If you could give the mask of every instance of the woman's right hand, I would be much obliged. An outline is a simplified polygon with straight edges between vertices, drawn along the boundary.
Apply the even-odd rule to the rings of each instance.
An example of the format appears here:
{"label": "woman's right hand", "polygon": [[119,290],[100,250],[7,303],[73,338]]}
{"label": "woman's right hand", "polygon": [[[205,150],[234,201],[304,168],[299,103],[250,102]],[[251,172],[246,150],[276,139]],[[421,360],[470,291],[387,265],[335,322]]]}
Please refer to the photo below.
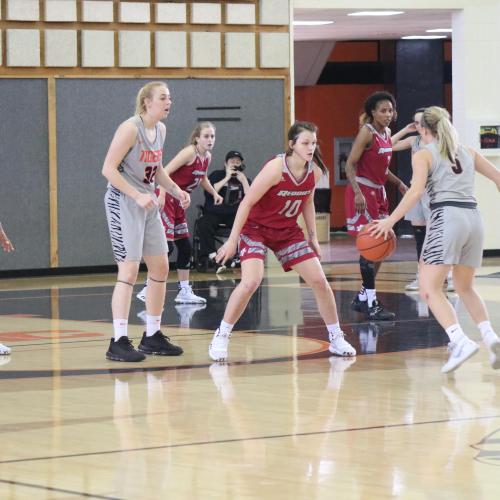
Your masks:
{"label": "woman's right hand", "polygon": [[355,206],[358,213],[364,213],[366,209],[366,200],[364,196],[361,192],[359,192],[355,194],[355,199],[354,197],[355,202]]}
{"label": "woman's right hand", "polygon": [[230,239],[228,239],[218,250],[215,259],[217,263],[224,265],[226,261],[235,255],[237,248],[237,244]]}
{"label": "woman's right hand", "polygon": [[135,199],[136,203],[142,208],[148,210],[148,211],[153,209],[158,203],[150,194],[146,193],[139,193],[139,194]]}

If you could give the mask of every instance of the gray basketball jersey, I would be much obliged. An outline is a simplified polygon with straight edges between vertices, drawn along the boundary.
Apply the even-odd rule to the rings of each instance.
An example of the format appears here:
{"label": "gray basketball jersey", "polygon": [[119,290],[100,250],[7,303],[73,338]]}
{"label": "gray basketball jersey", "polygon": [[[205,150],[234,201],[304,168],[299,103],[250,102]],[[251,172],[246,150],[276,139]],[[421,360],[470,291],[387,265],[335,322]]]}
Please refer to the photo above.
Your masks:
{"label": "gray basketball jersey", "polygon": [[432,153],[432,163],[427,182],[426,189],[429,195],[431,204],[445,201],[466,202],[476,202],[474,195],[474,181],[475,169],[473,156],[466,147],[459,145],[456,161],[453,163],[447,158],[443,158],[438,151],[438,146],[436,142],[432,142],[424,147]]}
{"label": "gray basketball jersey", "polygon": [[155,176],[158,169],[162,167],[162,156],[164,140],[159,123],[155,125],[156,136],[152,143],[148,138],[144,126],[141,116],[135,115],[126,121],[133,123],[137,128],[137,135],[135,144],[127,153],[123,159],[118,169],[127,182],[140,192],[145,193],[153,193],[155,188]]}

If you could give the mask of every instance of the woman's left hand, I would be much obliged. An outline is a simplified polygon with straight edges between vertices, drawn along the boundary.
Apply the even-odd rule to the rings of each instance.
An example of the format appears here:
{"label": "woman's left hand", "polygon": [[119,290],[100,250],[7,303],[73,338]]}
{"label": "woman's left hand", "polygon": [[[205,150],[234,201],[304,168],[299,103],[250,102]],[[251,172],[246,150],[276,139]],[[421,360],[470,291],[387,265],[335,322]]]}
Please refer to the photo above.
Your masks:
{"label": "woman's left hand", "polygon": [[321,253],[321,249],[317,238],[312,239],[308,240],[308,243],[311,248],[315,253],[320,261],[322,256]]}
{"label": "woman's left hand", "polygon": [[370,224],[369,234],[375,237],[383,236],[386,241],[389,235],[392,231],[393,224],[388,217],[387,219],[375,220]]}

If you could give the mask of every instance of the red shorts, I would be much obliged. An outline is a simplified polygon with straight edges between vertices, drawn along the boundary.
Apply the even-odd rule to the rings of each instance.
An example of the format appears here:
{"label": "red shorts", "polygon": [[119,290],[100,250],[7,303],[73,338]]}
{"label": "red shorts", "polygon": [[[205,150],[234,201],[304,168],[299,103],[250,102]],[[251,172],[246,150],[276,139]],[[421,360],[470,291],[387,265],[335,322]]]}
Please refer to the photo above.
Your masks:
{"label": "red shorts", "polygon": [[243,228],[240,236],[239,245],[239,256],[241,261],[252,259],[257,259],[264,260],[267,253],[267,248],[271,249],[274,253],[285,271],[290,271],[294,265],[306,260],[317,257],[316,253],[312,250],[305,239],[302,229],[297,225],[295,227],[280,229],[266,227],[253,223],[247,222]]}
{"label": "red shorts", "polygon": [[359,184],[360,189],[366,200],[366,208],[364,213],[357,212],[354,199],[354,192],[351,185],[347,186],[345,194],[345,208],[347,223],[348,234],[355,235],[361,230],[363,226],[367,224],[373,220],[386,218],[389,214],[388,206],[388,202],[384,186],[378,188],[367,186],[363,184]]}
{"label": "red shorts", "polygon": [[181,239],[190,237],[185,210],[180,206],[180,202],[175,198],[168,194],[165,194],[165,204],[163,209],[160,214],[167,240]]}

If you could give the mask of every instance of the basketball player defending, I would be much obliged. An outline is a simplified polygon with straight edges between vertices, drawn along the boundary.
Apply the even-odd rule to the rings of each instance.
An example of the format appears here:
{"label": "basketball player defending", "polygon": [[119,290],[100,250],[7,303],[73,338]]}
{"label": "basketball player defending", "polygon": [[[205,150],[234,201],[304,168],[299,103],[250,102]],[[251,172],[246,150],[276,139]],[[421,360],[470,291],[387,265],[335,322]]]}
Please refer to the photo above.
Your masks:
{"label": "basketball player defending", "polygon": [[[168,272],[168,252],[167,243],[160,217],[157,198],[154,191],[156,182],[174,196],[185,209],[189,206],[190,197],[173,182],[162,167],[162,153],[166,130],[165,125],[159,121],[168,117],[171,101],[169,89],[164,82],[150,82],[139,91],[136,101],[136,114],[119,126],[111,143],[101,172],[109,180],[105,200],[106,212],[113,251],[118,267],[118,275],[112,298],[112,307],[114,331],[106,356],[108,360],[137,362],[145,359],[144,354],[179,355],[183,352],[181,348],[170,343],[168,338],[160,331],[161,315],[163,310]],[[141,256],[146,263],[150,288],[146,301],[146,330],[136,352],[127,334],[128,320],[133,288],[137,277]]]}
{"label": "basketball player defending", "polygon": [[[223,199],[212,186],[207,177],[207,173],[211,158],[211,152],[215,143],[215,126],[210,122],[199,122],[190,135],[189,145],[182,149],[165,167],[165,171],[178,186],[189,194],[199,185],[212,195],[214,199],[214,204],[218,205],[222,203]],[[189,282],[189,278],[192,250],[189,231],[185,211],[176,198],[166,192],[164,188],[160,186],[158,197],[161,210],[161,215],[167,241],[174,241],[177,248],[177,260],[176,264],[178,277],[178,293],[175,299],[175,303],[194,304],[206,304],[206,299],[194,294]],[[147,289],[147,283],[143,290],[137,294],[137,298],[145,300]]]}
{"label": "basketball player defending", "polygon": [[[233,291],[227,304],[223,319],[215,333],[209,348],[209,357],[215,361],[226,361],[228,354],[228,346],[234,324],[238,321],[253,294],[260,285],[264,271],[264,261],[268,247],[273,251],[285,271],[295,270],[313,290],[320,314],[326,324],[330,342],[329,351],[340,356],[356,356],[356,351],[344,338],[339,322],[334,296],[320,263],[320,249],[316,233],[313,197],[316,182],[326,170],[317,146],[316,125],[305,122],[296,122],[288,132],[288,151],[275,157],[265,164],[253,182],[238,209],[229,239],[220,248],[216,257],[217,262],[224,263],[235,254],[238,244],[242,270],[241,281]],[[308,242],[304,238],[304,234],[297,223],[297,217],[303,213],[308,235]]]}
{"label": "basketball player defending", "polygon": [[479,346],[466,336],[458,322],[455,310],[445,296],[442,287],[449,270],[453,265],[453,275],[456,291],[480,331],[483,340],[489,351],[490,362],[493,368],[500,369],[500,340],[492,328],[484,302],[473,287],[475,268],[481,266],[484,234],[483,224],[474,195],[474,177],[476,171],[493,181],[500,191],[500,170],[474,150],[459,144],[457,131],[450,122],[448,111],[436,106],[424,109],[420,123],[422,140],[426,147],[414,155],[412,161],[413,175],[410,188],[390,217],[376,222],[372,234],[386,236],[396,222],[416,204],[426,189],[430,199],[431,214],[423,247],[420,268],[420,294],[427,302],[435,317],[449,336],[449,359],[442,368],[443,373],[451,372],[477,352]]}
{"label": "basketball player defending", "polygon": [[[409,188],[389,170],[392,153],[391,133],[389,126],[394,117],[395,103],[394,97],[389,92],[377,92],[368,97],[364,104],[364,112],[360,118],[360,130],[354,142],[346,164],[346,174],[350,182],[346,189],[345,200],[348,233],[356,236],[362,227],[376,219],[380,219],[388,216],[388,202],[384,185],[387,180],[397,185],[400,192],[404,193]],[[351,304],[354,310],[365,313],[369,320],[394,320],[395,314],[384,309],[378,300],[376,295],[375,278],[380,266],[380,262],[372,262],[360,256],[359,260],[362,283],[361,289]]]}

